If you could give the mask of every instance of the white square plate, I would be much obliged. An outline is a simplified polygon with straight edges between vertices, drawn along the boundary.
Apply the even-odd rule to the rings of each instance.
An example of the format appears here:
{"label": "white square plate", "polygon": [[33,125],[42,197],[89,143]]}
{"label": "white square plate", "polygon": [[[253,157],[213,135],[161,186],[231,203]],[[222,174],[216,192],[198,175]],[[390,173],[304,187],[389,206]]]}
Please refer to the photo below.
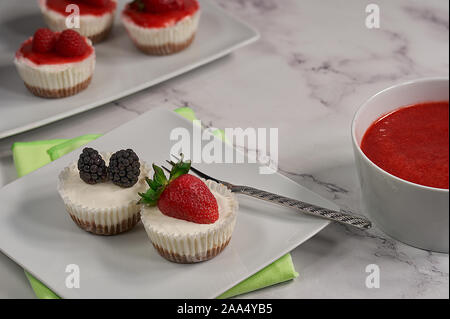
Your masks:
{"label": "white square plate", "polygon": [[1,0],[0,5],[0,74],[0,138],[2,138],[41,126],[72,115],[94,108],[151,86],[186,72],[226,55],[237,48],[255,41],[259,36],[255,30],[228,14],[209,0],[200,0],[202,11],[198,32],[194,43],[184,51],[170,56],[157,57],[147,56],[136,49],[119,20],[120,11],[129,0],[119,0],[115,26],[111,35],[106,41],[96,45],[97,64],[92,82],[86,90],[72,97],[51,100],[37,97],[28,92],[13,65],[14,54],[22,42],[32,35],[37,28],[45,26],[37,4],[37,0],[29,1]]}
{"label": "white square plate", "polygon": [[[57,176],[63,168],[78,158],[80,151],[75,151],[17,180],[0,189],[0,250],[34,275],[60,296],[66,298],[214,298],[277,259],[314,235],[327,225],[328,221],[304,215],[293,210],[272,205],[255,199],[238,196],[239,206],[237,224],[230,243],[222,253],[208,261],[196,264],[176,264],[163,259],[152,246],[141,223],[129,232],[120,235],[108,237],[93,235],[82,230],[71,220],[56,190]],[[174,112],[163,109],[155,109],[127,123],[89,144],[100,151],[114,151],[123,148],[133,148],[143,161],[150,163],[164,164],[174,142],[169,140],[169,134],[173,128],[184,127],[192,132],[192,124]],[[261,175],[256,164],[241,164],[194,164],[198,168],[215,177],[234,183],[253,186],[336,210],[335,205],[279,174]],[[80,289],[69,289],[65,287],[66,267],[69,263],[80,266]]]}

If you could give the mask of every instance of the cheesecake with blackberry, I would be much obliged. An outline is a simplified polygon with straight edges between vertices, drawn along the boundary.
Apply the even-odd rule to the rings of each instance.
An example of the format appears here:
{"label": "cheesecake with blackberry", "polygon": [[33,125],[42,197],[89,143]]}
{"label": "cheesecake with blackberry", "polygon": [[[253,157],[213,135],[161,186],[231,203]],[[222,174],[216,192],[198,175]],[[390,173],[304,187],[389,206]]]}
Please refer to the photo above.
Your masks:
{"label": "cheesecake with blackberry", "polygon": [[85,148],[80,155],[78,161],[63,169],[59,176],[58,185],[58,191],[71,218],[78,226],[87,231],[99,235],[114,235],[125,232],[133,228],[140,220],[141,205],[137,204],[136,193],[145,190],[146,184],[145,179],[149,171],[145,163],[141,161],[134,151],[130,149],[123,150],[113,153],[100,153],[92,148]]}

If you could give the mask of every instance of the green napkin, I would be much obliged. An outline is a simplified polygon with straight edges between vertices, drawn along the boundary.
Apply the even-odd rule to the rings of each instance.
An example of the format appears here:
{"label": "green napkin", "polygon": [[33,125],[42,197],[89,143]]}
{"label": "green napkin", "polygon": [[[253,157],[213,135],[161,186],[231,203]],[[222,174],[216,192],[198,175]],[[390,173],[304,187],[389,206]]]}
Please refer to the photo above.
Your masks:
{"label": "green napkin", "polygon": [[[12,148],[14,161],[17,173],[19,177],[27,174],[36,169],[37,169],[95,139],[101,135],[85,135],[72,139],[59,139],[43,141],[25,142],[18,142],[13,144]],[[218,297],[219,299],[228,298],[259,289],[296,278],[298,275],[294,268],[290,254],[287,254],[255,274],[235,286]],[[37,297],[41,299],[60,299],[57,295],[38,280],[25,271],[25,273]],[[196,119],[195,114],[190,108],[185,107],[174,110],[179,114],[191,120]],[[219,136],[222,136],[223,131],[217,130]]]}

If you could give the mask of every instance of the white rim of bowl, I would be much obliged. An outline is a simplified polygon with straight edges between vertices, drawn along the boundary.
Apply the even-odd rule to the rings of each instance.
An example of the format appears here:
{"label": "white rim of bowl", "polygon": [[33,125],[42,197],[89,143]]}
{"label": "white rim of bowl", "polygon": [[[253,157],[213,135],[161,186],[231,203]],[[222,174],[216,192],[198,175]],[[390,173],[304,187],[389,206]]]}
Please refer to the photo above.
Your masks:
{"label": "white rim of bowl", "polygon": [[387,92],[402,86],[412,85],[412,84],[428,82],[437,81],[449,81],[449,77],[429,77],[427,78],[422,78],[408,81],[393,85],[387,88],[386,88],[372,96],[361,105],[353,116],[351,128],[352,141],[354,145],[357,149],[360,155],[377,170],[383,174],[396,180],[418,188],[445,193],[449,193],[449,189],[437,188],[423,185],[408,181],[404,179],[398,177],[384,170],[377,165],[365,155],[356,139],[355,128],[356,124],[356,120],[360,114],[367,104],[380,95],[384,94]]}

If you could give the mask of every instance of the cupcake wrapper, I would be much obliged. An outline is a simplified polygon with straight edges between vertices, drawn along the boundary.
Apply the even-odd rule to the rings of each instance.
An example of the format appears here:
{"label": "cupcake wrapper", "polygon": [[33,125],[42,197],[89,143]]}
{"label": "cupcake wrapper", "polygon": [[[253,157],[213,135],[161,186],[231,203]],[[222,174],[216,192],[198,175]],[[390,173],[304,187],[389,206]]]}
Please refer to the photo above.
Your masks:
{"label": "cupcake wrapper", "polygon": [[[67,175],[71,173],[74,163],[65,169],[59,174],[57,189],[63,201],[67,211],[72,219],[78,226],[87,231],[99,235],[115,235],[132,229],[140,220],[140,215],[141,205],[137,204],[137,200],[135,200],[125,203],[121,206],[105,208],[92,208],[75,203],[67,196],[64,190],[64,181]],[[141,168],[144,176],[147,176],[150,169],[145,163],[142,163]],[[109,154],[105,156],[111,156]]]}
{"label": "cupcake wrapper", "polygon": [[238,205],[234,195],[224,186],[207,179],[206,183],[210,189],[230,199],[233,204],[229,207],[232,215],[224,220],[216,226],[206,231],[183,235],[167,233],[160,230],[154,225],[145,221],[145,217],[141,217],[146,231],[153,245],[161,256],[171,261],[181,263],[192,263],[204,261],[212,258],[222,251],[228,244],[231,238],[236,222],[236,212]]}
{"label": "cupcake wrapper", "polygon": [[158,46],[143,46],[136,43],[135,44],[138,49],[145,53],[149,55],[155,55],[160,56],[173,54],[181,51],[188,47],[193,41],[195,37],[195,33],[191,38],[186,41],[187,42],[177,44],[169,43],[164,45]]}
{"label": "cupcake wrapper", "polygon": [[92,211],[80,209],[76,207],[66,204],[66,209],[72,219],[78,226],[86,231],[99,235],[115,235],[132,229],[140,220],[140,207],[135,204],[126,208],[112,209],[106,209],[100,212],[91,213]]}
{"label": "cupcake wrapper", "polygon": [[220,253],[228,244],[231,238],[231,237],[220,246],[215,247],[209,250],[205,254],[197,255],[181,255],[166,250],[154,244],[153,245],[160,255],[170,261],[178,263],[194,263],[204,261],[211,259]]}
{"label": "cupcake wrapper", "polygon": [[[97,43],[105,39],[111,29],[113,25],[114,20],[115,12],[107,13],[100,17],[87,15],[80,15],[80,28],[76,30],[82,35],[89,38],[93,43]],[[66,22],[66,16],[54,11],[47,8],[46,5],[46,0],[39,0],[39,5],[45,21],[48,26],[51,30],[56,32],[60,32],[67,29]]]}
{"label": "cupcake wrapper", "polygon": [[59,89],[45,89],[28,85],[26,82],[24,83],[28,90],[33,94],[40,97],[49,98],[62,98],[77,94],[87,88],[91,82],[92,76],[85,80],[85,81],[74,86],[69,88]]}
{"label": "cupcake wrapper", "polygon": [[200,10],[192,16],[187,17],[177,23],[173,26],[162,28],[144,28],[135,24],[126,16],[122,14],[122,21],[130,37],[138,49],[147,54],[154,55],[166,55],[175,53],[185,49],[193,42],[197,30],[200,17]]}
{"label": "cupcake wrapper", "polygon": [[94,45],[103,41],[108,37],[111,32],[112,28],[112,22],[111,25],[106,29],[98,33],[88,36],[89,40],[91,40]]}

